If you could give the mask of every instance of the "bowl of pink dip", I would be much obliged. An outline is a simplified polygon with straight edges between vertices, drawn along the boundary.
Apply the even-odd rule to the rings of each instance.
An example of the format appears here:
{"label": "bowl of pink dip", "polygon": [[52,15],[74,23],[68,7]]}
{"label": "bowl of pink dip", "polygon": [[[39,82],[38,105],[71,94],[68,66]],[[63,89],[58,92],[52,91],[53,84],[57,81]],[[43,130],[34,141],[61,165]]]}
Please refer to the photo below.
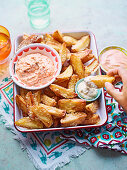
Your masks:
{"label": "bowl of pink dip", "polygon": [[58,53],[52,48],[47,45],[38,43],[34,44],[32,44],[28,45],[17,51],[10,63],[10,68],[9,66],[10,74],[14,82],[19,86],[26,89],[32,90],[36,90],[44,88],[48,86],[52,83],[53,83],[56,77],[60,74],[61,68],[61,59]]}
{"label": "bowl of pink dip", "polygon": [[113,69],[120,67],[127,67],[127,52],[124,48],[113,46],[109,46],[111,47],[108,47],[102,50],[99,56],[99,60],[101,68],[104,72],[105,73],[107,73],[108,70]]}

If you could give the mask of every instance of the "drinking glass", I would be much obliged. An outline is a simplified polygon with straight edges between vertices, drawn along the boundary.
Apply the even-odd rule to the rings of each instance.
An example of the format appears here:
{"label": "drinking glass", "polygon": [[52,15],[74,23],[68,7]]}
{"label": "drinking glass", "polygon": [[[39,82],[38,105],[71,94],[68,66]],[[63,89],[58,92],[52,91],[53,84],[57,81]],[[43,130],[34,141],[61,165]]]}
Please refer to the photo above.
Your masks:
{"label": "drinking glass", "polygon": [[30,2],[29,0],[28,9],[28,14],[30,21],[30,22],[32,26],[33,27],[37,29],[42,29],[48,26],[50,22],[50,13],[49,2],[48,4],[47,0],[31,0]]}
{"label": "drinking glass", "polygon": [[11,45],[10,34],[8,30],[3,26],[0,25],[0,64],[2,64],[6,62],[8,60],[10,52],[11,52]]}

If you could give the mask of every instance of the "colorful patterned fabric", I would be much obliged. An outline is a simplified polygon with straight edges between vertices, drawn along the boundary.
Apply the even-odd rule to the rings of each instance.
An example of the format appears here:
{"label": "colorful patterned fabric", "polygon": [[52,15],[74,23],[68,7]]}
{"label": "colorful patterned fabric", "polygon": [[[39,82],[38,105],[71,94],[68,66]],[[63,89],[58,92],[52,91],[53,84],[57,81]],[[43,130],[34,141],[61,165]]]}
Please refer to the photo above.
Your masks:
{"label": "colorful patterned fabric", "polygon": [[[70,161],[70,156],[78,156],[84,152],[84,151],[92,146],[106,148],[115,150],[119,151],[123,153],[127,153],[127,116],[119,105],[112,97],[108,95],[106,91],[105,92],[106,105],[108,113],[108,122],[103,126],[99,128],[72,130],[60,131],[52,132],[30,133],[21,133],[16,130],[13,125],[13,82],[10,77],[5,77],[0,84],[0,110],[1,120],[6,121],[6,126],[12,129],[16,136],[17,140],[19,140],[23,147],[27,149],[27,152],[30,158],[33,162],[37,169],[43,170],[47,170],[54,169],[59,166],[59,168]],[[117,85],[118,90],[121,90],[122,84]]]}

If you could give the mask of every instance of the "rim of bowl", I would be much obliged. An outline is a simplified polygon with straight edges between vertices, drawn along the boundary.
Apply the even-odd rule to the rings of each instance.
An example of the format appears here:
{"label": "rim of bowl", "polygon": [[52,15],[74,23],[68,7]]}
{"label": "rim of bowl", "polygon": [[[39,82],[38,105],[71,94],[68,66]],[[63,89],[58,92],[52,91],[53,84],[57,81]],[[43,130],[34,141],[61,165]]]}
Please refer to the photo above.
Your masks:
{"label": "rim of bowl", "polygon": [[102,88],[98,89],[97,88],[98,93],[96,97],[91,99],[87,99],[82,97],[82,95],[80,95],[79,91],[78,93],[78,85],[85,79],[87,79],[91,76],[88,76],[88,77],[80,79],[76,84],[75,87],[75,91],[78,95],[78,97],[87,101],[87,102],[91,102],[96,100],[97,99],[98,99],[101,94],[102,90]]}
{"label": "rim of bowl", "polygon": [[122,47],[116,46],[110,46],[106,47],[102,50],[101,51],[99,55],[99,63],[101,64],[99,64],[103,72],[104,70],[104,73],[107,73],[108,70],[104,69],[100,62],[101,56],[103,53],[111,49],[115,49],[119,50],[125,54],[127,57],[127,50]]}
{"label": "rim of bowl", "polygon": [[[32,90],[37,90],[42,89],[48,86],[55,81],[55,79],[60,73],[62,66],[61,59],[59,55],[56,50],[49,46],[44,44],[36,43],[34,44],[30,44],[24,47],[23,47],[16,52],[14,56],[11,60],[10,62],[9,69],[10,75],[15,84],[16,84],[21,87],[25,89]],[[43,85],[38,87],[33,87],[32,85],[32,87],[25,85],[23,85],[15,79],[13,73],[12,74],[13,68],[12,70],[12,65],[14,62],[15,57],[20,53],[26,49],[32,47],[39,47],[37,46],[47,48],[50,50],[51,53],[51,51],[54,52],[58,59],[58,68],[57,73],[52,80],[47,83]]]}

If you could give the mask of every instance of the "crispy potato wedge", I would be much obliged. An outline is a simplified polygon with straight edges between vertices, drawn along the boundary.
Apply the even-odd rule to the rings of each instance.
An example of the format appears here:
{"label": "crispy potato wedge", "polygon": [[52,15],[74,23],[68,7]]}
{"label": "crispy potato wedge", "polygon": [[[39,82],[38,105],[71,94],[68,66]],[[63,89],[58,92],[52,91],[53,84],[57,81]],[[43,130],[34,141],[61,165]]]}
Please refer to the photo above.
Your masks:
{"label": "crispy potato wedge", "polygon": [[49,41],[48,41],[45,43],[54,49],[58,52],[61,50],[61,46],[60,46],[56,43]]}
{"label": "crispy potato wedge", "polygon": [[57,118],[61,118],[65,116],[66,112],[65,110],[62,110],[55,107],[48,106],[44,104],[40,104],[39,106],[43,111],[43,109],[47,111],[47,113],[51,115],[56,117]]}
{"label": "crispy potato wedge", "polygon": [[71,47],[71,46],[76,44],[77,42],[78,41],[74,38],[70,36],[64,36],[63,39],[64,42],[66,43],[67,47]]}
{"label": "crispy potato wedge", "polygon": [[58,105],[60,109],[65,110],[66,110],[67,113],[77,112],[81,112],[85,111],[86,101],[82,99],[62,99],[58,101]]}
{"label": "crispy potato wedge", "polygon": [[54,84],[52,84],[49,86],[52,91],[58,96],[61,96],[65,98],[73,98],[77,96],[77,94],[73,92],[69,89],[67,89],[58,85]]}
{"label": "crispy potato wedge", "polygon": [[25,97],[28,92],[29,91],[23,88],[20,88],[20,94],[23,99],[25,99]]}
{"label": "crispy potato wedge", "polygon": [[61,126],[65,127],[76,126],[82,124],[82,122],[84,122],[86,118],[87,114],[86,116],[86,113],[82,112],[76,112],[78,113],[74,113],[66,114],[66,116],[60,120],[61,124]]}
{"label": "crispy potato wedge", "polygon": [[71,55],[70,60],[71,65],[73,66],[74,72],[78,75],[80,79],[83,78],[84,78],[85,72],[83,63],[82,63],[80,58],[79,57],[75,55]]}
{"label": "crispy potato wedge", "polygon": [[22,118],[16,121],[15,124],[15,125],[26,128],[31,129],[42,129],[43,127],[43,123],[38,120],[33,120],[28,117],[23,117],[25,118]]}
{"label": "crispy potato wedge", "polygon": [[69,65],[65,71],[56,77],[56,80],[63,81],[67,80],[71,77],[73,73],[73,69],[71,65]]}
{"label": "crispy potato wedge", "polygon": [[51,97],[51,98],[56,96],[54,92],[48,87],[47,87],[43,89],[44,94],[50,97]]}
{"label": "crispy potato wedge", "polygon": [[55,79],[54,84],[56,84],[65,88],[69,87],[68,86],[68,84],[69,80],[56,80]]}
{"label": "crispy potato wedge", "polygon": [[[86,49],[82,51],[77,52],[75,54],[80,57],[79,57],[82,60],[83,63],[87,62],[87,59],[86,60],[87,56],[92,53],[92,50],[91,49]],[[83,61],[84,61],[84,62]]]}
{"label": "crispy potato wedge", "polygon": [[52,35],[54,39],[61,43],[63,43],[63,37],[62,33],[58,30],[56,30]]}
{"label": "crispy potato wedge", "polygon": [[51,106],[56,106],[56,102],[57,103],[55,99],[51,98],[44,94],[42,94],[41,97],[41,102],[46,105]]}
{"label": "crispy potato wedge", "polygon": [[32,105],[34,106],[30,106],[30,109],[42,123],[48,128],[52,126],[53,122],[51,114],[50,115],[47,111],[47,109],[44,109],[46,108],[39,106],[41,105],[36,106],[38,105]]}
{"label": "crispy potato wedge", "polygon": [[89,35],[85,35],[87,36],[83,36],[80,40],[78,40],[76,44],[72,46],[71,51],[74,52],[78,52],[83,50],[89,47],[90,43],[90,36]]}
{"label": "crispy potato wedge", "polygon": [[29,36],[20,43],[17,49],[17,51],[23,47],[32,43],[40,43],[42,40],[42,36],[33,34],[34,35],[31,35]]}
{"label": "crispy potato wedge", "polygon": [[27,107],[30,106],[32,106],[34,103],[33,95],[31,91],[29,91],[26,95],[26,101]]}
{"label": "crispy potato wedge", "polygon": [[64,63],[61,70],[61,73],[65,71],[68,67],[70,64],[70,60],[67,59]]}
{"label": "crispy potato wedge", "polygon": [[47,34],[45,34],[45,44],[49,45],[50,46],[56,50],[58,53],[60,50],[62,45],[60,44],[62,43],[60,43],[54,39],[51,35]]}
{"label": "crispy potato wedge", "polygon": [[68,89],[71,89],[74,93],[75,89],[75,86],[77,82],[79,79],[78,75],[74,74],[73,74],[70,79],[69,83],[68,84]]}
{"label": "crispy potato wedge", "polygon": [[97,59],[94,59],[91,63],[91,64],[85,67],[85,77],[89,76],[90,75],[98,68],[99,64]]}
{"label": "crispy potato wedge", "polygon": [[39,104],[41,101],[41,90],[37,90],[39,91],[35,91],[33,95],[33,99],[34,105],[39,105]]}
{"label": "crispy potato wedge", "polygon": [[97,124],[100,120],[100,119],[99,115],[95,114],[93,114],[88,120],[86,116],[86,119],[81,123],[84,125],[90,125]]}
{"label": "crispy potato wedge", "polygon": [[61,46],[61,43],[60,43],[54,39],[51,35],[47,34],[45,34],[45,42],[52,42],[57,45],[60,46]]}
{"label": "crispy potato wedge", "polygon": [[87,112],[92,114],[96,113],[99,108],[99,101],[97,100],[89,104],[87,104],[85,110],[86,108],[86,114]]}
{"label": "crispy potato wedge", "polygon": [[25,116],[26,115],[28,114],[27,105],[25,101],[22,96],[18,95],[16,95],[16,103],[18,107],[22,112]]}
{"label": "crispy potato wedge", "polygon": [[105,87],[105,82],[108,82],[113,83],[115,81],[115,77],[110,76],[106,75],[97,75],[95,76],[91,76],[90,78],[90,82],[91,80],[94,84],[95,82],[95,85],[99,88]]}
{"label": "crispy potato wedge", "polygon": [[59,54],[61,58],[62,66],[64,64],[67,59],[67,50],[66,45],[67,44],[63,43],[60,50],[59,49]]}
{"label": "crispy potato wedge", "polygon": [[[94,55],[89,52],[93,51],[89,49],[85,49],[87,50],[81,51],[76,53],[77,57],[78,55],[79,57],[83,63],[85,63],[94,58],[96,57]],[[88,55],[88,53],[89,53],[89,54]]]}

